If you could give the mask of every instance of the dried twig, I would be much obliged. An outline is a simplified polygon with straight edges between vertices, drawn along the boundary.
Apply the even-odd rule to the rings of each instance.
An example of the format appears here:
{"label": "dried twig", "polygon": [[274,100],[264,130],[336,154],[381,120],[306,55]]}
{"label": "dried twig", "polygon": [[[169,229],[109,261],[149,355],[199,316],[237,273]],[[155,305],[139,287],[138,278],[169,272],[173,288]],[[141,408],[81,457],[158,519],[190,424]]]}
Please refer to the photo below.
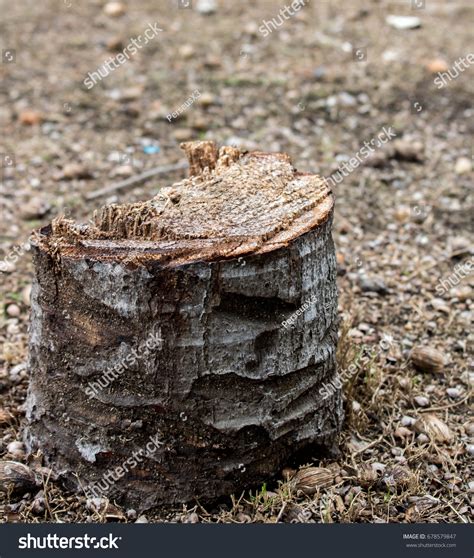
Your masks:
{"label": "dried twig", "polygon": [[188,166],[188,161],[181,161],[173,164],[159,166],[148,170],[142,173],[119,182],[89,193],[85,195],[86,200],[92,200],[124,189],[145,181],[157,175],[187,168]]}

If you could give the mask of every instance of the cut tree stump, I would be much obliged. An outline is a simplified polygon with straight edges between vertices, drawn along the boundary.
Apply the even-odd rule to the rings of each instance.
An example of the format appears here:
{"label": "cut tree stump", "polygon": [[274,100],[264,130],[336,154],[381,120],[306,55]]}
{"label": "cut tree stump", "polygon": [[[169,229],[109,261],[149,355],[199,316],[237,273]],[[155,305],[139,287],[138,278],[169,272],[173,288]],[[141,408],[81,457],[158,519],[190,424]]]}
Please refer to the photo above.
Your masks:
{"label": "cut tree stump", "polygon": [[213,142],[183,143],[190,165],[190,177],[164,189],[148,202],[106,206],[96,213],[94,224],[82,225],[60,218],[34,234],[33,247],[36,276],[32,293],[30,339],[30,383],[27,404],[28,425],[25,436],[30,452],[40,448],[48,464],[88,495],[105,496],[143,510],[158,504],[174,504],[198,499],[205,502],[259,485],[277,475],[291,458],[333,448],[342,422],[341,391],[325,388],[336,375],[337,314],[336,263],[331,232],[333,197],[323,178],[295,171],[287,155],[258,152],[242,153],[234,147],[217,148]]}

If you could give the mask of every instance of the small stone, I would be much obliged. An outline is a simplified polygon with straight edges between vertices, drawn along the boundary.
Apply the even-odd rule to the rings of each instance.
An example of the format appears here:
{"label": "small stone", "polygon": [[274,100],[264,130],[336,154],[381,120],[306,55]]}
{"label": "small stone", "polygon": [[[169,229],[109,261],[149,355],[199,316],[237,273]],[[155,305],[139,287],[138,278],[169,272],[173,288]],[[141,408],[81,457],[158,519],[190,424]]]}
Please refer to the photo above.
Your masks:
{"label": "small stone", "polygon": [[215,0],[197,0],[196,5],[196,10],[201,14],[206,15],[210,15],[216,12],[217,10],[217,1]]}
{"label": "small stone", "polygon": [[389,291],[387,287],[382,279],[374,276],[370,277],[366,275],[361,275],[359,279],[359,284],[362,292],[374,292],[383,295],[387,294]]}
{"label": "small stone", "polygon": [[199,517],[197,513],[196,512],[192,512],[184,519],[183,523],[189,523],[194,524],[199,523]]}
{"label": "small stone", "polygon": [[21,124],[26,125],[36,125],[41,123],[43,119],[42,115],[39,111],[31,110],[33,109],[29,109],[22,111],[19,115],[19,120]]}
{"label": "small stone", "polygon": [[404,390],[405,390],[409,389],[410,385],[410,381],[407,378],[401,377],[398,379],[399,386]]}
{"label": "small stone", "polygon": [[198,103],[203,106],[206,107],[216,103],[216,98],[213,94],[208,92],[203,92],[205,93],[202,93],[198,100]]}
{"label": "small stone", "polygon": [[426,67],[430,73],[435,74],[439,73],[440,72],[446,72],[449,70],[449,66],[445,60],[440,58],[435,58],[437,59],[430,60],[426,65]]}
{"label": "small stone", "polygon": [[13,317],[19,317],[21,313],[20,308],[15,304],[11,304],[7,306],[6,312],[8,316]]}
{"label": "small stone", "polygon": [[466,434],[470,436],[474,436],[474,422],[471,422],[466,424],[465,429]]}
{"label": "small stone", "polygon": [[423,152],[423,145],[421,142],[399,139],[393,141],[394,155],[395,159],[411,162],[420,162],[424,159]]}
{"label": "small stone", "polygon": [[474,456],[474,444],[468,444],[466,447],[466,449],[469,454],[469,455]]}
{"label": "small stone", "polygon": [[191,140],[194,136],[194,134],[193,130],[186,128],[179,128],[172,133],[174,137],[178,142]]}
{"label": "small stone", "polygon": [[443,299],[435,297],[431,299],[429,303],[431,307],[440,312],[442,312],[449,316],[450,312],[450,307]]}
{"label": "small stone", "polygon": [[0,263],[0,272],[5,273],[12,273],[15,271],[16,267],[14,263],[10,261],[6,260],[1,260]]}
{"label": "small stone", "polygon": [[25,448],[23,443],[18,441],[12,441],[14,442],[10,442],[7,446],[7,449],[8,453],[14,457],[16,459],[22,459],[25,455]]}
{"label": "small stone", "polygon": [[361,404],[354,400],[352,402],[352,408],[353,412],[358,413],[359,413],[361,409]]}
{"label": "small stone", "polygon": [[113,17],[120,17],[126,13],[126,6],[124,3],[116,1],[113,1],[106,3],[103,9],[104,13],[108,16]]}
{"label": "small stone", "polygon": [[148,520],[146,516],[144,515],[142,515],[138,517],[138,519],[134,522],[137,523],[144,523],[142,524],[148,523]]}
{"label": "small stone", "polygon": [[106,46],[107,50],[111,52],[116,52],[123,51],[124,45],[123,41],[121,37],[112,37],[107,41]]}
{"label": "small stone", "polygon": [[135,520],[137,518],[137,514],[136,510],[132,509],[128,509],[126,512],[126,517],[131,520]]}
{"label": "small stone", "polygon": [[259,31],[258,30],[258,25],[255,21],[251,21],[245,25],[244,30],[246,34],[253,36],[258,36]]}
{"label": "small stone", "polygon": [[446,357],[442,352],[432,347],[424,346],[418,346],[413,349],[410,355],[410,358],[415,368],[423,372],[434,373],[440,373],[446,365]]}
{"label": "small stone", "polygon": [[39,198],[33,198],[27,203],[21,206],[19,212],[20,216],[25,220],[30,220],[40,218],[47,214],[51,208],[51,204],[47,201],[43,199]]}
{"label": "small stone", "polygon": [[110,92],[109,96],[114,100],[125,103],[139,99],[143,94],[144,89],[142,85],[138,85],[120,89],[115,89]]}
{"label": "small stone", "polygon": [[185,44],[180,47],[178,53],[179,51],[180,56],[185,59],[189,59],[193,57],[194,56],[196,52],[194,47],[190,44]]}
{"label": "small stone", "polygon": [[191,124],[192,128],[199,131],[203,131],[207,130],[209,126],[206,118],[199,116],[197,116],[192,119]]}
{"label": "small stone", "polygon": [[401,420],[401,422],[402,426],[407,427],[412,426],[414,423],[415,425],[416,420],[415,418],[408,416],[403,416]]}
{"label": "small stone", "polygon": [[113,176],[128,177],[132,175],[133,173],[133,167],[130,165],[120,165],[114,169],[113,170],[111,174]]}
{"label": "small stone", "polygon": [[450,398],[455,399],[459,399],[461,396],[461,392],[459,389],[455,388],[448,388],[446,391],[447,394]]}
{"label": "small stone", "polygon": [[425,396],[416,396],[414,399],[415,403],[419,406],[422,407],[426,407],[428,406],[430,402],[428,398]]}
{"label": "small stone", "polygon": [[69,163],[64,166],[62,176],[64,179],[73,180],[71,179],[91,178],[91,173],[83,164],[73,162],[74,163]]}
{"label": "small stone", "polygon": [[394,217],[398,222],[403,223],[409,221],[412,215],[412,212],[409,207],[404,206],[396,209],[394,213]]}
{"label": "small stone", "polygon": [[420,443],[424,444],[429,442],[429,438],[426,434],[422,433],[420,433],[417,437],[417,441]]}
{"label": "small stone", "polygon": [[392,27],[396,29],[401,30],[415,29],[421,27],[421,22],[420,18],[413,16],[408,16],[388,15],[386,18],[386,22]]}
{"label": "small stone", "polygon": [[434,441],[443,443],[451,441],[453,437],[453,434],[445,422],[444,422],[433,413],[423,413],[419,420],[415,423],[414,427],[416,431],[427,436]]}
{"label": "small stone", "polygon": [[470,159],[466,157],[461,157],[457,159],[455,166],[455,170],[456,174],[460,175],[470,173],[472,169],[472,164]]}
{"label": "small stone", "polygon": [[409,437],[412,435],[412,432],[407,428],[403,426],[400,426],[395,430],[394,435],[396,437],[402,439]]}
{"label": "small stone", "polygon": [[470,286],[466,285],[464,286],[460,286],[453,290],[453,296],[459,300],[459,301],[463,302],[469,299],[473,298],[473,290]]}

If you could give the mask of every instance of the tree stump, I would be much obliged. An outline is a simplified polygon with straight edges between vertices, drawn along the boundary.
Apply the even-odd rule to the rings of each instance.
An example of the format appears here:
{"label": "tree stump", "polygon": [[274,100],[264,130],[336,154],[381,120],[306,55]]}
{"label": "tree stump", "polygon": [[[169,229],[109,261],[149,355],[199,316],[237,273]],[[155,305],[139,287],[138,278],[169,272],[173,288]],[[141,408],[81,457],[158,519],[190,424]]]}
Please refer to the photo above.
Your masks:
{"label": "tree stump", "polygon": [[94,222],[84,226],[61,218],[32,235],[36,275],[32,296],[26,442],[31,452],[40,448],[47,462],[76,486],[95,496],[105,496],[143,510],[155,505],[210,500],[259,485],[276,475],[293,455],[333,447],[342,419],[341,391],[324,389],[335,376],[335,350],[337,342],[336,264],[331,232],[333,197],[323,178],[295,171],[287,155],[258,152],[243,153],[232,147],[217,148],[213,142],[183,143],[190,163],[190,177],[162,190],[152,199],[142,203],[105,206],[94,215]]}

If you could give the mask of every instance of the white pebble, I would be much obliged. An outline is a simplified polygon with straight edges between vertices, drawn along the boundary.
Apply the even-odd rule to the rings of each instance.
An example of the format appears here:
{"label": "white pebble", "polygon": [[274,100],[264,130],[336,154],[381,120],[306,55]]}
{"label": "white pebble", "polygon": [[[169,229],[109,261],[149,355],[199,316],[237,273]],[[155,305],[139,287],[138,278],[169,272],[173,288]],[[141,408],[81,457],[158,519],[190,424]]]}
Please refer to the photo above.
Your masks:
{"label": "white pebble", "polygon": [[414,399],[415,402],[418,406],[423,407],[427,407],[429,404],[429,400],[427,397],[423,396],[416,396]]}
{"label": "white pebble", "polygon": [[472,164],[469,158],[465,157],[462,157],[456,160],[455,169],[456,174],[460,175],[469,173],[472,169]]}
{"label": "white pebble", "polygon": [[21,312],[19,307],[15,304],[9,304],[6,311],[8,316],[13,317],[19,317]]}
{"label": "white pebble", "polygon": [[401,420],[401,422],[402,426],[407,427],[412,426],[416,421],[416,419],[412,417],[408,416],[403,416]]}
{"label": "white pebble", "polygon": [[25,454],[24,448],[24,444],[22,442],[16,441],[12,441],[14,442],[10,442],[7,446],[7,449],[8,453],[12,455],[14,458],[19,459],[23,458]]}
{"label": "white pebble", "polygon": [[455,388],[448,388],[446,391],[447,395],[451,398],[454,399],[458,399],[461,395],[461,393],[459,389]]}

